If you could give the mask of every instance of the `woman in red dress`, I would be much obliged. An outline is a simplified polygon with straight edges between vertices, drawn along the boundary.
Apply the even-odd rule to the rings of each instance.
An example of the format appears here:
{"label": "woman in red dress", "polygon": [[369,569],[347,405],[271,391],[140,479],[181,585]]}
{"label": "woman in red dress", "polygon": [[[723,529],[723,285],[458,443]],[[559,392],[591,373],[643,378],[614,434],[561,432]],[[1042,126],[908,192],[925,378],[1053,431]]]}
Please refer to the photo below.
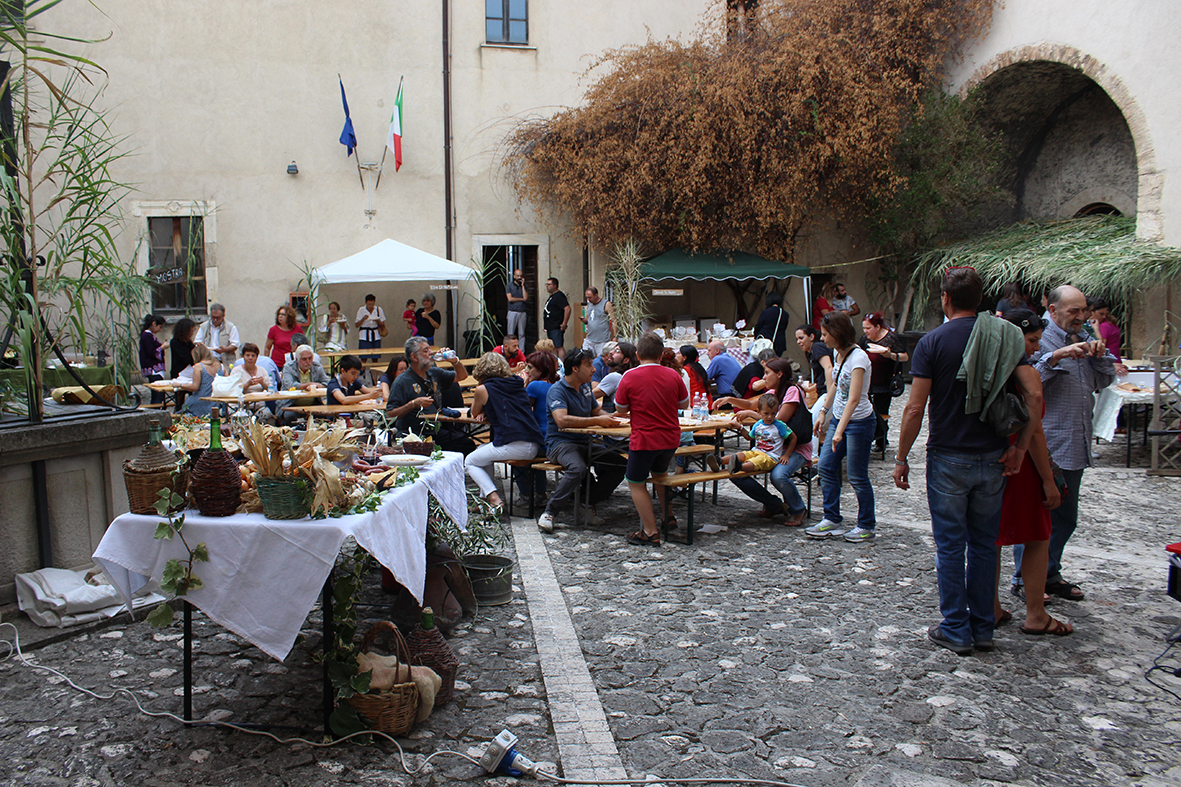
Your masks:
{"label": "woman in red dress", "polygon": [[[1025,624],[1020,629],[1024,634],[1066,636],[1074,631],[1070,624],[1057,620],[1046,613],[1044,589],[1051,531],[1050,511],[1061,503],[1061,496],[1050,459],[1044,433],[1039,425],[1018,473],[1008,478],[1004,493],[1001,520],[997,546],[1023,544],[1022,570],[1026,608]],[[1005,312],[1004,319],[1018,326],[1024,333],[1027,357],[1038,351],[1045,321],[1027,309],[1016,309]],[[998,626],[1011,619],[1013,614],[1001,608],[998,591],[994,610]],[[1000,557],[998,552],[997,568],[998,588],[1000,576]],[[1015,443],[1016,434],[1009,440]]]}

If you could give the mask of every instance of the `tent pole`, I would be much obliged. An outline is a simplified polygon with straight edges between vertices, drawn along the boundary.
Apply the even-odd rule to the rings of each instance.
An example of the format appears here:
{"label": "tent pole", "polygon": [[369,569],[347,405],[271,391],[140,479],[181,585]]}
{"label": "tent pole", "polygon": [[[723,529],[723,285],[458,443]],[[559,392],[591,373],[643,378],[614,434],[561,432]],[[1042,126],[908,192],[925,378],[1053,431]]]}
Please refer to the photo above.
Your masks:
{"label": "tent pole", "polygon": [[805,311],[807,323],[811,324],[813,321],[813,304],[811,280],[811,276],[803,277],[804,281],[805,299]]}

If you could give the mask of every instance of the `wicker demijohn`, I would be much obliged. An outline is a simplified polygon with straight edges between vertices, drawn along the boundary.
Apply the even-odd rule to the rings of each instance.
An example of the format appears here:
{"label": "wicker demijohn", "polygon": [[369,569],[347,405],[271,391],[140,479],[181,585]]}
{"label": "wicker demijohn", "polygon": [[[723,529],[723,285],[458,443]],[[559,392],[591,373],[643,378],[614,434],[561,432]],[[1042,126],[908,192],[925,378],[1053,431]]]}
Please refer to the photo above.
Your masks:
{"label": "wicker demijohn", "polygon": [[[149,442],[134,460],[126,460],[123,464],[123,473],[131,512],[137,514],[155,514],[160,490],[166,488],[184,497],[188,483],[188,471],[184,455],[166,448],[159,442],[159,420],[155,418],[149,420]],[[182,502],[178,507],[170,508],[170,514],[184,507]]]}
{"label": "wicker demijohn", "polygon": [[410,680],[410,658],[406,643],[398,629],[390,621],[381,621],[374,624],[367,633],[362,646],[362,652],[368,652],[378,632],[391,632],[395,643],[395,653],[401,664],[398,668],[395,686],[366,694],[356,694],[346,700],[371,723],[371,728],[395,737],[408,733],[414,724],[419,702],[418,687]]}
{"label": "wicker demijohn", "polygon": [[459,662],[439,629],[433,625],[433,612],[429,606],[423,609],[423,618],[431,617],[430,628],[424,629],[421,623],[417,624],[407,637],[407,643],[413,664],[427,666],[437,673],[442,680],[442,684],[435,698],[434,707],[439,707],[449,701],[453,693]]}
{"label": "wicker demijohn", "polygon": [[264,516],[269,519],[297,519],[307,517],[311,511],[305,492],[308,482],[300,476],[263,476],[255,474],[253,479],[263,508]]}
{"label": "wicker demijohn", "polygon": [[241,485],[241,476],[236,462],[231,454],[224,450],[206,450],[198,461],[190,476],[190,486],[193,499],[200,513],[205,516],[218,517],[234,515],[240,503]]}

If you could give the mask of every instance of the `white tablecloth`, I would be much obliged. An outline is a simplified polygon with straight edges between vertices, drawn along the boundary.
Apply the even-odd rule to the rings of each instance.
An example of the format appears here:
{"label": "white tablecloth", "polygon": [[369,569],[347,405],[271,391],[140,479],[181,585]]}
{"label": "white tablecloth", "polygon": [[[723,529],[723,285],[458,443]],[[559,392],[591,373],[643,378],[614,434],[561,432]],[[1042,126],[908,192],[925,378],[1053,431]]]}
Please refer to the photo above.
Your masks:
{"label": "white tablecloth", "polygon": [[[1155,395],[1151,392],[1132,392],[1121,390],[1113,384],[1097,393],[1093,414],[1093,436],[1111,443],[1114,439],[1119,413],[1123,406],[1130,404],[1153,404]],[[1178,398],[1176,393],[1167,393],[1162,396],[1163,402]]]}
{"label": "white tablecloth", "polygon": [[[187,511],[183,531],[189,544],[206,543],[210,562],[197,564],[195,572],[205,585],[184,597],[215,621],[281,661],[287,656],[335,561],[344,540],[351,535],[422,602],[426,571],[425,542],[429,490],[462,528],[467,524],[463,455],[445,452],[444,459],[422,469],[421,481],[386,493],[377,512],[318,520],[269,520],[259,513],[218,518],[204,517],[193,511]],[[149,577],[159,578],[169,558],[188,559],[180,539],[159,540],[152,538],[161,516],[126,514],[113,521],[93,556],[127,603]]]}

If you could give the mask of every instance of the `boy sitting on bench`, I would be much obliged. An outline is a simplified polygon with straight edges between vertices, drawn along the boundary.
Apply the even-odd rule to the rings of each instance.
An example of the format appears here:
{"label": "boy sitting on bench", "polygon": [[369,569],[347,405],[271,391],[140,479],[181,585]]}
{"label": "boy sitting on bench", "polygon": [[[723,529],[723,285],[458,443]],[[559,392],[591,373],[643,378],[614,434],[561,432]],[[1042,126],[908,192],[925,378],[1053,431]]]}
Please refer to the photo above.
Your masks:
{"label": "boy sitting on bench", "polygon": [[[754,424],[749,431],[733,418],[729,424],[745,437],[755,442],[755,448],[747,451],[739,451],[729,457],[723,456],[722,462],[727,463],[731,476],[740,472],[764,472],[772,470],[784,455],[790,455],[795,448],[797,437],[785,423],[776,419],[779,402],[775,394],[770,393],[761,395],[757,403],[761,419]],[[720,465],[716,456],[710,455],[705,458],[711,471],[720,472]]]}

